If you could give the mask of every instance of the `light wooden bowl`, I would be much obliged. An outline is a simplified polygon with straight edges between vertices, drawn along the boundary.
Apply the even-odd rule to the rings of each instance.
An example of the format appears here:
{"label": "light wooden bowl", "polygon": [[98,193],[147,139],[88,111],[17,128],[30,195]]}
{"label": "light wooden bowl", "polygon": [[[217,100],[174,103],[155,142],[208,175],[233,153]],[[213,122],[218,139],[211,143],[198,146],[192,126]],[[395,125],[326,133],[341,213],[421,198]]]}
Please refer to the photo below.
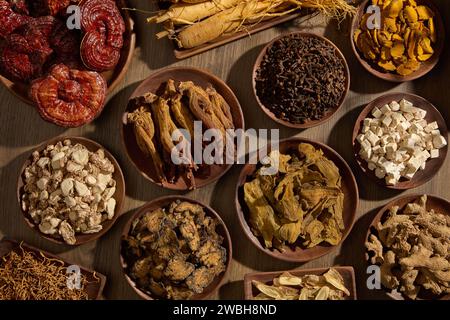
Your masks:
{"label": "light wooden bowl", "polygon": [[[286,127],[297,129],[304,129],[314,127],[322,124],[329,120],[342,106],[350,89],[350,73],[348,65],[344,55],[335,44],[326,38],[317,34],[301,32],[292,32],[277,37],[267,44],[261,51],[254,64],[252,80],[253,92],[259,106],[266,115],[274,121]],[[335,48],[336,55],[340,58],[344,66],[345,72],[346,89],[342,94],[339,104],[335,106],[324,115],[324,117],[318,120],[309,121],[303,124],[297,124],[279,118],[267,107],[263,104],[259,98],[256,86],[257,73],[267,52],[273,45],[276,42],[283,38],[288,38],[294,35],[299,35],[303,37],[312,37],[317,38],[331,45]]]}
{"label": "light wooden bowl", "polygon": [[405,190],[418,187],[430,181],[438,172],[444,163],[448,152],[448,146],[441,149],[439,157],[434,159],[430,159],[426,162],[426,166],[425,170],[419,170],[411,180],[402,179],[399,183],[394,186],[387,185],[384,179],[380,179],[376,177],[374,172],[368,169],[368,165],[366,161],[359,156],[360,144],[356,139],[361,130],[363,121],[366,117],[371,117],[371,111],[376,107],[380,108],[384,105],[394,101],[398,102],[405,99],[413,103],[415,106],[427,111],[426,119],[428,123],[435,121],[437,122],[442,135],[447,139],[448,135],[448,131],[446,123],[439,111],[429,102],[423,98],[419,96],[407,93],[393,93],[384,95],[374,100],[367,105],[359,115],[354,127],[352,141],[354,151],[354,155],[359,166],[366,175],[380,185],[390,189],[401,190]]}
{"label": "light wooden bowl", "polygon": [[[244,291],[246,300],[254,300],[259,291],[252,285],[252,281],[258,281],[263,283],[267,285],[273,285],[273,279],[280,276],[283,272],[288,272],[294,276],[301,277],[307,275],[322,275],[327,272],[331,268],[319,268],[315,269],[299,269],[286,271],[268,272],[258,272],[246,274],[244,278]],[[335,266],[334,269],[340,273],[344,280],[345,287],[350,291],[350,295],[344,300],[357,300],[356,288],[355,275],[353,267],[349,266]]]}
{"label": "light wooden bowl", "polygon": [[[22,249],[34,255],[35,258],[42,260],[41,252],[48,258],[57,260],[63,262],[66,268],[72,265],[78,265],[78,264],[70,262],[58,256],[52,254],[43,250],[38,249],[27,244],[23,243],[13,240],[4,238],[0,242],[0,259],[4,256],[8,254],[13,251],[19,254]],[[90,300],[101,300],[106,281],[106,276],[96,271],[91,270],[80,266],[80,270],[82,275],[86,278],[87,284],[85,289],[88,296]]]}
{"label": "light wooden bowl", "polygon": [[[232,259],[232,243],[230,235],[225,223],[217,212],[210,207],[196,200],[182,196],[165,196],[154,200],[146,204],[130,217],[123,230],[122,235],[122,241],[130,232],[133,222],[135,221],[147,213],[160,208],[165,208],[175,201],[185,201],[202,206],[204,208],[206,215],[218,220],[219,223],[216,230],[219,235],[224,238],[222,245],[227,250],[227,259],[225,269],[225,271],[215,278],[213,282],[207,287],[206,287],[202,293],[194,295],[190,300],[205,300],[219,288],[223,283],[226,275],[230,267]],[[123,253],[124,248],[121,241],[120,257],[121,265],[123,273],[128,283],[140,297],[146,300],[158,300],[149,292],[140,289],[135,282],[127,273],[128,265]]]}
{"label": "light wooden bowl", "polygon": [[[181,81],[191,81],[204,88],[211,86],[217,90],[229,104],[233,118],[235,128],[240,129],[244,129],[244,119],[241,107],[237,98],[225,82],[212,74],[201,69],[185,67],[171,67],[159,70],[143,81],[133,93],[130,99],[143,95],[148,92],[158,93],[169,79],[173,79],[177,83]],[[128,157],[137,169],[145,178],[153,183],[170,190],[185,191],[189,190],[189,186],[181,177],[174,183],[165,182],[161,184],[157,178],[151,159],[142,153],[137,144],[132,126],[127,124],[126,115],[136,109],[129,104],[122,118],[122,141]],[[233,166],[225,164],[221,165],[214,164],[206,167],[202,170],[194,174],[196,188],[201,188],[218,180]]]}
{"label": "light wooden bowl", "polygon": [[[260,238],[254,235],[248,223],[249,211],[244,199],[243,188],[244,184],[253,176],[259,166],[251,164],[246,164],[241,171],[236,188],[236,210],[240,224],[246,236],[259,250],[272,257],[284,261],[301,263],[313,260],[323,256],[335,250],[338,246],[333,246],[326,244],[321,244],[315,247],[303,249],[299,243],[283,246],[284,252],[281,252],[275,249],[272,250],[265,247]],[[342,189],[345,197],[344,204],[343,216],[345,228],[342,235],[341,244],[349,234],[354,224],[359,201],[359,196],[358,187],[354,176],[350,168],[343,158],[335,151],[326,145],[321,143],[302,138],[292,138],[280,141],[279,149],[282,154],[290,153],[297,148],[300,143],[308,143],[321,150],[328,159],[334,162],[339,169],[340,174],[342,178]]]}
{"label": "light wooden bowl", "polygon": [[[35,151],[42,152],[49,144],[55,144],[60,141],[63,141],[67,139],[71,140],[73,145],[79,143],[85,146],[90,152],[95,152],[99,149],[103,149],[106,157],[111,161],[114,167],[114,172],[112,176],[116,181],[116,191],[114,195],[116,202],[115,214],[112,220],[107,220],[102,223],[103,228],[100,232],[91,234],[75,234],[76,240],[75,246],[99,239],[101,237],[109,231],[121,214],[122,207],[125,200],[125,180],[121,169],[117,161],[109,151],[99,144],[89,139],[81,137],[57,137],[49,140],[40,145]],[[57,236],[47,235],[41,232],[31,217],[27,212],[22,210],[22,203],[21,199],[23,192],[23,188],[25,184],[23,175],[25,170],[32,162],[32,154],[23,165],[18,179],[17,188],[17,198],[19,206],[27,225],[42,237],[55,243],[68,245],[61,237]]]}
{"label": "light wooden bowl", "polygon": [[[368,241],[371,234],[376,233],[376,228],[379,222],[384,221],[386,215],[392,207],[397,206],[399,207],[400,213],[408,203],[414,202],[419,199],[423,195],[415,194],[413,195],[408,195],[394,199],[383,207],[379,211],[373,220],[368,230],[366,237],[366,241]],[[444,199],[434,196],[427,195],[427,210],[433,209],[435,212],[447,215],[450,215],[450,202]],[[392,293],[388,291],[389,289],[384,288],[389,298],[396,300],[405,300],[401,293]],[[441,300],[450,300],[450,294],[448,294],[438,298]],[[369,253],[366,253],[366,259],[369,265],[370,263],[371,265]],[[436,298],[434,297],[421,297],[419,294],[419,299],[423,299]]]}
{"label": "light wooden bowl", "polygon": [[435,22],[437,33],[437,42],[434,47],[434,54],[429,60],[421,64],[421,67],[410,75],[404,76],[394,73],[384,71],[372,63],[367,61],[360,53],[354,42],[353,36],[356,30],[359,28],[361,20],[366,11],[370,0],[365,0],[360,6],[358,11],[353,20],[350,35],[350,39],[353,51],[357,59],[366,70],[373,75],[381,79],[392,82],[403,82],[415,80],[429,73],[437,64],[443,51],[445,43],[445,29],[442,17],[439,10],[432,0],[417,0],[418,4],[424,4],[430,7],[435,14]]}

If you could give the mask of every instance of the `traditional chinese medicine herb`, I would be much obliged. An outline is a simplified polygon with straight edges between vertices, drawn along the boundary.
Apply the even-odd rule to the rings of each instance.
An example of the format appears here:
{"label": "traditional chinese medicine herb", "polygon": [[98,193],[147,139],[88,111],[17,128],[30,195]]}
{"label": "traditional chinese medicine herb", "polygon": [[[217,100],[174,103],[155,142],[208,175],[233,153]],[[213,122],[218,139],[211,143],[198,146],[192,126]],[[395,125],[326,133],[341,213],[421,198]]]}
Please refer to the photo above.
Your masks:
{"label": "traditional chinese medicine herb", "polygon": [[415,299],[419,297],[437,297],[450,293],[450,217],[426,208],[427,196],[423,195],[417,202],[407,204],[403,210],[396,206],[392,207],[387,215],[375,228],[365,244],[370,256],[370,262],[380,266],[381,284],[388,289],[395,290],[410,299]]}
{"label": "traditional chinese medicine herb", "polygon": [[295,34],[277,40],[266,52],[256,76],[256,89],[260,102],[278,118],[296,124],[303,124],[309,121],[320,120],[331,110],[337,108],[340,104],[346,91],[346,68],[342,59],[333,45],[320,38]]}
{"label": "traditional chinese medicine herb", "polygon": [[341,177],[335,164],[324,156],[322,151],[314,148],[311,144],[301,143],[292,154],[279,154],[279,172],[275,175],[262,175],[259,168],[252,180],[244,184],[244,196],[249,212],[249,222],[254,235],[261,238],[266,248],[276,248],[282,251],[285,244],[301,246],[305,248],[312,248],[324,242],[335,246],[341,241],[344,228],[343,213],[344,194],[341,188]]}
{"label": "traditional chinese medicine herb", "polygon": [[33,253],[25,249],[21,246],[21,252],[12,251],[0,259],[0,300],[89,300],[86,290],[87,279],[82,275],[80,289],[70,289],[67,284],[68,277],[66,268],[64,262],[54,259],[50,259],[41,253],[38,257]]}
{"label": "traditional chinese medicine herb", "polygon": [[331,268],[324,275],[306,275],[298,277],[286,272],[273,279],[272,285],[267,284],[257,281],[252,282],[253,285],[260,293],[256,295],[255,300],[344,300],[346,296],[350,296],[350,292],[346,287],[342,275],[335,269]]}
{"label": "traditional chinese medicine herb", "polygon": [[225,264],[227,260],[227,250],[222,246],[223,238],[215,231],[219,221],[206,215],[203,208],[199,205],[188,202],[174,202],[167,207],[149,212],[134,222],[130,233],[124,240],[124,249],[123,254],[129,267],[127,272],[141,290],[149,292],[156,297],[164,299],[185,300],[189,299],[195,294],[202,293],[214,280],[220,274],[225,271]]}
{"label": "traditional chinese medicine herb", "polygon": [[435,15],[431,8],[425,5],[419,4],[414,0],[372,0],[372,4],[381,7],[381,28],[377,27],[370,28],[368,21],[373,13],[367,13],[361,18],[360,28],[355,31],[354,36],[354,42],[356,46],[366,60],[372,63],[379,69],[385,72],[392,72],[404,76],[408,75],[419,69],[422,63],[429,60],[434,54],[434,47],[437,41],[438,36],[435,25]]}

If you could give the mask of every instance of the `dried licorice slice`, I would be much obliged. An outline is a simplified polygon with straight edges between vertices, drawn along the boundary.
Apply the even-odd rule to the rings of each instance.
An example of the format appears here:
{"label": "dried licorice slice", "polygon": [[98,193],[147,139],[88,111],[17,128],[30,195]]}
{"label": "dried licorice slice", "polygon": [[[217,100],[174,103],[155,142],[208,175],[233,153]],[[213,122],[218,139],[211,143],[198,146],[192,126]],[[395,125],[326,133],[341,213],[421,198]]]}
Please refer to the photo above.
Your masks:
{"label": "dried licorice slice", "polygon": [[38,111],[43,119],[61,126],[68,127],[78,127],[91,121],[100,113],[103,108],[106,97],[107,84],[103,77],[96,72],[71,69],[63,63],[52,67],[48,75],[42,78],[33,81],[30,90],[30,97],[36,103]]}
{"label": "dried licorice slice", "polygon": [[120,58],[120,51],[124,44],[123,35],[125,31],[125,24],[122,16],[115,2],[111,0],[84,0],[81,5],[81,20],[82,30],[86,33],[82,41],[80,51],[82,60],[86,67],[99,72],[113,69],[117,64]]}
{"label": "dried licorice slice", "polygon": [[21,14],[13,10],[11,4],[4,0],[0,0],[0,38],[4,38],[11,34],[14,31],[20,27],[28,23],[32,18]]}

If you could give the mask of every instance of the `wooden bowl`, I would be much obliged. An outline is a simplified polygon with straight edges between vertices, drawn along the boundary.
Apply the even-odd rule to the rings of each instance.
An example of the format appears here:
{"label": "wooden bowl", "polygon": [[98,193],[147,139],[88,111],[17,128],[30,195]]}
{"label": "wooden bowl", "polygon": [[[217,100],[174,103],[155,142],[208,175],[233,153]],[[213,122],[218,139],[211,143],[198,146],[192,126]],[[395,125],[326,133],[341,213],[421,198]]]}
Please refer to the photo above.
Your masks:
{"label": "wooden bowl", "polygon": [[[173,67],[162,69],[154,73],[140,84],[133,93],[130,98],[131,99],[149,92],[158,93],[169,79],[175,80],[175,82],[184,81],[192,81],[196,84],[204,88],[211,86],[217,90],[229,104],[233,118],[235,127],[244,129],[244,119],[241,107],[237,98],[225,82],[213,75],[201,69],[186,67]],[[137,145],[132,126],[127,124],[127,114],[137,109],[129,104],[122,118],[122,140],[128,156],[130,160],[141,174],[151,182],[170,190],[185,191],[189,190],[190,186],[181,178],[174,183],[165,182],[161,183],[159,182],[151,159],[143,154]],[[231,165],[214,165],[208,166],[206,172],[203,172],[195,174],[195,180],[196,188],[200,188],[216,181],[222,177],[232,166]]]}
{"label": "wooden bowl", "polygon": [[[246,164],[243,168],[238,179],[236,190],[236,208],[240,224],[247,237],[258,249],[274,258],[285,261],[301,263],[313,260],[325,255],[338,248],[327,244],[321,244],[313,248],[303,249],[297,244],[294,246],[285,246],[283,252],[266,248],[259,238],[253,234],[247,221],[249,213],[247,206],[244,200],[243,186],[252,176],[257,171],[257,165],[251,164]],[[281,153],[291,153],[288,151],[296,149],[300,143],[308,143],[321,150],[328,159],[334,162],[339,169],[342,180],[342,189],[345,197],[343,215],[345,227],[342,235],[341,244],[349,234],[354,224],[359,201],[359,193],[357,184],[354,176],[350,168],[343,158],[335,151],[326,145],[318,142],[302,138],[292,138],[280,141],[279,149]]]}
{"label": "wooden bowl", "polygon": [[413,103],[415,106],[427,111],[426,119],[428,123],[435,121],[437,122],[442,135],[447,139],[448,133],[446,122],[440,113],[430,102],[419,96],[407,93],[392,93],[380,97],[369,103],[363,110],[356,121],[353,133],[352,142],[354,151],[354,155],[362,171],[373,180],[380,185],[390,189],[401,190],[405,190],[418,187],[430,181],[440,169],[444,163],[448,152],[448,145],[441,149],[439,157],[434,159],[430,159],[426,162],[426,166],[425,170],[419,170],[411,180],[402,179],[399,183],[394,186],[387,185],[384,179],[380,179],[376,177],[374,172],[368,169],[368,165],[366,161],[359,156],[360,146],[356,139],[361,130],[363,121],[366,117],[371,117],[371,111],[376,107],[380,107],[393,101],[398,101],[405,99]]}
{"label": "wooden bowl", "polygon": [[[53,138],[45,142],[33,151],[41,152],[49,145],[68,139],[70,139],[73,145],[79,143],[85,146],[89,151],[94,152],[99,149],[103,149],[106,157],[110,160],[114,167],[114,172],[113,177],[116,181],[116,191],[114,195],[116,202],[115,214],[112,220],[107,220],[102,223],[103,228],[100,232],[91,234],[75,234],[76,242],[74,246],[80,245],[98,239],[108,232],[108,231],[114,224],[120,215],[125,198],[125,180],[121,169],[117,161],[109,151],[96,142],[86,138],[80,137],[72,137],[59,137]],[[42,233],[27,212],[22,210],[22,203],[21,198],[23,193],[24,181],[24,174],[25,170],[32,162],[32,152],[30,156],[23,165],[18,179],[17,190],[17,198],[20,209],[26,222],[29,227],[37,232],[44,238],[55,243],[68,245],[63,239]]]}
{"label": "wooden bowl", "polygon": [[[118,65],[112,70],[101,73],[106,80],[108,85],[107,94],[109,97],[123,79],[130,65],[134,52],[136,44],[136,35],[134,32],[134,22],[132,19],[128,10],[121,10],[124,19],[126,30],[124,34],[124,45],[121,51],[121,55]],[[0,82],[11,92],[25,103],[30,105],[34,105],[34,102],[30,99],[28,94],[29,88],[29,84],[12,81],[0,75]],[[128,8],[126,0],[115,0],[119,8]]]}
{"label": "wooden bowl", "polygon": [[[227,251],[227,259],[225,271],[215,278],[213,282],[207,287],[206,287],[202,293],[194,295],[190,300],[202,300],[206,299],[218,289],[223,283],[226,275],[230,267],[232,259],[232,243],[230,235],[225,223],[217,212],[210,207],[196,200],[182,196],[164,196],[151,201],[143,206],[132,215],[124,227],[122,234],[122,240],[129,235],[133,222],[145,214],[149,212],[157,209],[166,207],[176,200],[185,201],[202,206],[204,209],[207,216],[217,219],[219,223],[216,230],[219,235],[224,238],[222,245]],[[124,248],[121,241],[120,257],[121,265],[123,273],[128,283],[140,297],[146,300],[159,300],[149,292],[144,291],[139,288],[136,283],[127,273],[128,266],[123,253]]]}
{"label": "wooden bowl", "polygon": [[[286,271],[270,272],[257,272],[246,274],[244,278],[244,286],[245,300],[254,300],[259,291],[252,285],[252,281],[258,281],[263,283],[267,285],[273,285],[273,279],[280,276],[283,272],[288,272],[294,276],[300,277],[307,275],[322,275],[327,272],[331,268],[319,268],[315,269],[299,269]],[[354,269],[350,266],[335,266],[334,269],[340,273],[344,280],[345,287],[350,291],[350,295],[344,300],[357,300],[355,277]]]}
{"label": "wooden bowl", "polygon": [[[4,238],[0,242],[0,259],[6,255],[13,251],[19,254],[21,253],[22,249],[32,254],[36,259],[43,260],[41,254],[44,254],[47,258],[54,259],[64,262],[64,267],[68,267],[72,265],[78,266],[78,264],[70,262],[58,256],[52,254],[48,252],[35,248],[29,245],[24,243],[20,243],[14,240]],[[106,281],[106,276],[98,272],[79,266],[81,273],[87,280],[86,291],[90,300],[101,300]]]}
{"label": "wooden bowl", "polygon": [[[385,216],[393,206],[399,206],[400,213],[408,203],[414,202],[419,199],[423,195],[417,194],[412,195],[408,195],[397,198],[393,200],[383,207],[377,214],[373,220],[368,230],[366,237],[366,241],[368,241],[370,235],[374,232],[376,232],[376,227],[378,223],[384,221]],[[442,198],[434,196],[427,195],[427,210],[433,209],[435,212],[446,215],[450,215],[450,202]],[[405,300],[401,293],[393,292],[392,293],[388,291],[390,289],[385,289],[389,297],[395,300]],[[440,297],[441,300],[450,300],[450,294]],[[368,253],[366,253],[366,259],[369,265],[370,263],[370,257]]]}
{"label": "wooden bowl", "polygon": [[429,73],[437,64],[445,44],[445,29],[442,17],[439,10],[432,0],[418,0],[417,3],[427,5],[435,14],[435,22],[437,34],[437,42],[434,47],[434,54],[429,60],[421,64],[421,67],[410,75],[404,76],[394,73],[384,72],[374,64],[366,60],[360,53],[354,42],[353,37],[355,31],[359,28],[361,20],[366,11],[370,0],[365,0],[360,6],[358,11],[353,20],[350,35],[350,39],[353,51],[357,59],[366,70],[373,75],[381,79],[392,82],[402,82],[415,80]]}
{"label": "wooden bowl", "polygon": [[[299,31],[295,32],[284,34],[277,37],[267,44],[261,51],[254,64],[252,80],[253,92],[258,104],[267,116],[276,122],[286,127],[298,129],[304,129],[314,127],[322,124],[329,120],[342,106],[350,89],[350,73],[348,65],[344,55],[336,45],[325,37],[312,33],[307,33]],[[268,49],[272,47],[275,42],[283,38],[288,38],[294,35],[300,35],[303,37],[314,37],[322,40],[327,43],[331,44],[335,48],[336,54],[341,59],[345,69],[346,84],[346,88],[338,105],[324,115],[324,117],[319,120],[308,121],[308,122],[301,124],[297,124],[286,121],[279,118],[268,108],[260,101],[257,91],[256,85],[257,71],[259,70],[264,57]]]}

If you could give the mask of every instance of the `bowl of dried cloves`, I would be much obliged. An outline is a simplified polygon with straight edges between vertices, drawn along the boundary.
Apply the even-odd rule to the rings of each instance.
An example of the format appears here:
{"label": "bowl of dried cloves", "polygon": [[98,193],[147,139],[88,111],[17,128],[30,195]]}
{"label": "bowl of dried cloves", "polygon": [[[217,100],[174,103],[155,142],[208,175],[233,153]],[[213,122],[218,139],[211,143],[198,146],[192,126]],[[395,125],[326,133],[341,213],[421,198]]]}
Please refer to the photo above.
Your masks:
{"label": "bowl of dried cloves", "polygon": [[345,57],[336,45],[329,40],[316,34],[300,32],[294,32],[279,36],[266,45],[262,50],[255,63],[253,71],[253,90],[257,101],[262,110],[273,120],[285,126],[298,129],[303,129],[313,127],[322,124],[331,118],[343,104],[350,87],[350,73]]}
{"label": "bowl of dried cloves", "polygon": [[[164,188],[174,190],[189,190],[199,188],[216,181],[229,170],[234,161],[226,156],[236,148],[234,140],[228,138],[235,129],[244,129],[244,117],[238,100],[230,88],[219,78],[205,71],[196,68],[176,67],[161,69],[142,82],[132,95],[122,119],[122,140],[130,160],[141,174],[150,181]],[[218,156],[219,152],[215,151],[205,156],[205,148],[217,150],[216,145],[220,148],[223,156]]]}
{"label": "bowl of dried cloves", "polygon": [[214,210],[198,201],[186,197],[176,196],[167,196],[152,201],[141,208],[130,218],[123,231],[121,245],[121,266],[127,281],[140,297],[147,300],[198,300],[205,299],[215,292],[221,285],[228,270],[232,259],[232,245],[230,235],[224,222]]}
{"label": "bowl of dried cloves", "polygon": [[379,1],[366,0],[361,4],[357,13],[354,18],[351,33],[351,44],[356,57],[363,67],[373,75],[381,79],[393,82],[413,81],[427,74],[437,65],[445,43],[445,28],[439,10],[431,0],[405,1],[401,0],[385,1],[380,6]]}
{"label": "bowl of dried cloves", "polygon": [[40,234],[44,238],[56,243],[70,245],[79,245],[100,238],[111,228],[121,214],[121,210],[125,196],[125,180],[121,169],[117,161],[109,151],[99,144],[89,139],[81,137],[57,137],[43,143],[33,152],[24,164],[18,180],[17,195],[19,204],[27,225]]}
{"label": "bowl of dried cloves", "polygon": [[321,143],[301,138],[292,138],[280,142],[278,149],[269,151],[266,159],[257,164],[246,164],[241,171],[236,188],[236,209],[241,226],[248,239],[261,251],[274,258],[290,262],[307,262],[328,254],[343,242],[350,232],[354,223],[359,200],[357,183],[349,166],[333,149]]}

